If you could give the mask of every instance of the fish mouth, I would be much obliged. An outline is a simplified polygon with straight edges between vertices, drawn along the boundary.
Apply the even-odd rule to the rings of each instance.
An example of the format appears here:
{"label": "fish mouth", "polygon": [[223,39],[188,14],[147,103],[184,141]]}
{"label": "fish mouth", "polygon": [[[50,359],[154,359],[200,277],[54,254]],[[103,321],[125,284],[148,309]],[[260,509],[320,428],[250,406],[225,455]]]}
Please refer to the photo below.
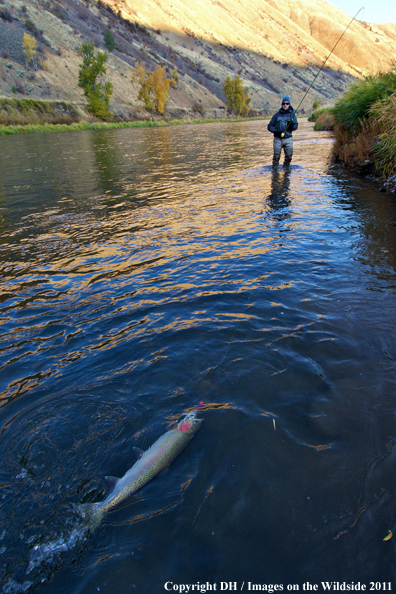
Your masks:
{"label": "fish mouth", "polygon": [[194,410],[188,413],[183,417],[182,421],[191,421],[198,420],[197,417],[197,410]]}
{"label": "fish mouth", "polygon": [[177,427],[179,431],[187,433],[188,432],[195,426],[196,427],[200,425],[203,421],[203,419],[201,419],[197,418],[197,411],[195,410],[185,415],[180,422],[179,422]]}

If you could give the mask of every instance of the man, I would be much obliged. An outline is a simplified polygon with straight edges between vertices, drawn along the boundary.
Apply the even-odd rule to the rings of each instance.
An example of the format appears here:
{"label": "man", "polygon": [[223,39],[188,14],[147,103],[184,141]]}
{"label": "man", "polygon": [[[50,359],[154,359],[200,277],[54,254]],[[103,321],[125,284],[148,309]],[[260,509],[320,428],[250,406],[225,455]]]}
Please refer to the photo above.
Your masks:
{"label": "man", "polygon": [[284,149],[285,157],[283,165],[285,167],[289,166],[292,159],[293,151],[293,145],[292,132],[298,129],[298,122],[294,111],[290,103],[290,96],[285,96],[282,101],[281,109],[273,116],[268,126],[268,130],[274,134],[274,142],[273,146],[274,150],[273,157],[273,167],[278,167],[282,148]]}

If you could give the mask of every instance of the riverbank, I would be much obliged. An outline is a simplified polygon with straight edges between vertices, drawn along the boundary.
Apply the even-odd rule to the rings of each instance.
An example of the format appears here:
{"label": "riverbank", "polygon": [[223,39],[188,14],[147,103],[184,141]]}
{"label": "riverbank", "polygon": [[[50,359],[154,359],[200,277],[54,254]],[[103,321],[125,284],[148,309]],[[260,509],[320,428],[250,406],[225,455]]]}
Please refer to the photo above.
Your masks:
{"label": "riverbank", "polygon": [[396,70],[368,77],[354,84],[350,88],[335,104],[331,111],[334,122],[334,130],[335,140],[333,148],[333,159],[366,176],[379,178],[383,183],[383,188],[396,193],[396,125],[395,121],[396,99]]}
{"label": "riverbank", "polygon": [[43,101],[28,99],[12,99],[2,98],[0,102],[0,135],[23,134],[45,132],[66,132],[82,130],[99,130],[106,129],[168,126],[186,124],[197,124],[219,122],[233,122],[266,119],[261,116],[257,117],[192,118],[164,119],[147,119],[117,122],[104,122],[85,119],[74,106],[65,102]]}
{"label": "riverbank", "polygon": [[396,193],[396,125],[395,121],[396,101],[396,72],[388,72],[367,78],[355,84],[331,107],[327,107],[315,110],[309,118],[314,124],[314,131],[333,131],[335,140],[332,153],[332,160],[340,163],[366,177],[375,179],[381,183],[381,190],[387,190]]}
{"label": "riverbank", "polygon": [[231,123],[255,120],[261,120],[267,118],[210,118],[186,120],[154,121],[140,121],[116,123],[98,122],[91,123],[86,121],[82,121],[77,123],[67,124],[34,124],[10,126],[0,126],[0,135],[24,134],[46,132],[66,132],[88,130],[96,130],[124,128],[157,127],[164,127],[177,125],[190,124],[219,123]]}
{"label": "riverbank", "polygon": [[58,124],[69,125],[81,121],[81,115],[75,105],[62,101],[47,101],[28,98],[21,99],[13,98],[0,98],[0,126],[6,128],[14,126],[39,125],[48,124]]}

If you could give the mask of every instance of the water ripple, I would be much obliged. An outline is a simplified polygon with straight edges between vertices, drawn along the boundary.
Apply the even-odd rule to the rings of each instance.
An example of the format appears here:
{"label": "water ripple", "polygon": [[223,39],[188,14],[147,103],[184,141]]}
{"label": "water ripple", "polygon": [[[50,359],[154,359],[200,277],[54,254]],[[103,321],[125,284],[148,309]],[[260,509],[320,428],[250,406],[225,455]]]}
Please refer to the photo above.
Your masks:
{"label": "water ripple", "polygon": [[[0,337],[1,512],[0,571],[4,591],[28,590],[53,578],[42,592],[128,591],[132,582],[139,591],[158,592],[169,578],[178,583],[247,579],[261,583],[302,583],[311,579],[392,581],[396,576],[391,547],[381,549],[382,538],[394,524],[393,471],[395,360],[395,234],[390,222],[396,220],[395,204],[374,191],[369,182],[359,181],[328,162],[332,139],[327,133],[314,134],[309,123],[302,121],[296,138],[292,170],[271,172],[272,148],[265,121],[162,129],[126,130],[5,139],[0,169],[1,244]],[[205,424],[195,442],[171,467],[169,474],[152,482],[93,535],[80,538],[71,504],[105,496],[104,475],[122,475],[131,465],[132,446],[149,447],[172,421],[201,402]]]}

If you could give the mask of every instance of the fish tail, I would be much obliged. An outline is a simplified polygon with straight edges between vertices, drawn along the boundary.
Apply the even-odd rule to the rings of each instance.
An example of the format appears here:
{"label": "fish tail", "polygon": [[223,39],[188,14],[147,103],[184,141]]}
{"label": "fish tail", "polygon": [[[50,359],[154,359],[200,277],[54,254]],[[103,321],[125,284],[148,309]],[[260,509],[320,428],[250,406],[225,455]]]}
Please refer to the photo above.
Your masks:
{"label": "fish tail", "polygon": [[83,519],[87,520],[91,523],[96,525],[99,524],[104,514],[101,503],[87,503],[75,505],[72,506],[75,513]]}

